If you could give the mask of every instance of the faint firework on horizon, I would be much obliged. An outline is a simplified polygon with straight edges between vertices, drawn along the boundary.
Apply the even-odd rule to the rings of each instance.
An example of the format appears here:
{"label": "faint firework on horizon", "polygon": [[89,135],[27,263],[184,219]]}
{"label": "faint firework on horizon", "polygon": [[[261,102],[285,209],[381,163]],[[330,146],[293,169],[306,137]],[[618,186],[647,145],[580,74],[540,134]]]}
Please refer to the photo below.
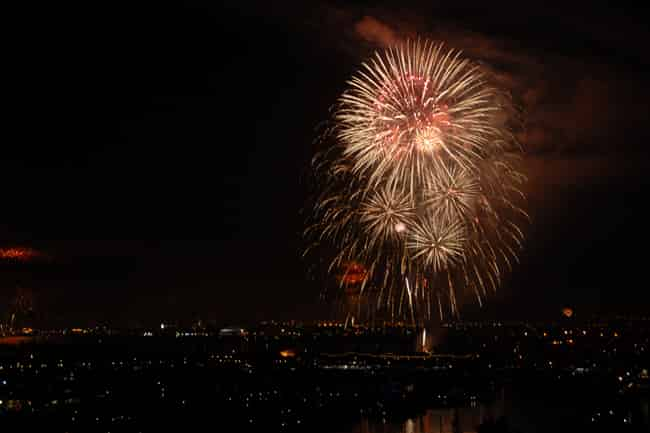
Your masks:
{"label": "faint firework on horizon", "polygon": [[25,247],[20,246],[16,247],[6,247],[0,248],[0,261],[19,262],[31,262],[37,260],[46,258],[47,256],[42,252],[30,247]]}

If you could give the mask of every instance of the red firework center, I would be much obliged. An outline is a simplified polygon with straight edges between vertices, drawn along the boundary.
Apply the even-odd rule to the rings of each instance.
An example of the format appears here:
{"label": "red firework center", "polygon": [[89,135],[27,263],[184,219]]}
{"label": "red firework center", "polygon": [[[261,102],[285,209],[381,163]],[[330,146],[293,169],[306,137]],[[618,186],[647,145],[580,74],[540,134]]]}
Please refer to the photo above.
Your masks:
{"label": "red firework center", "polygon": [[385,150],[401,152],[416,147],[420,150],[427,151],[435,151],[446,129],[451,126],[451,118],[449,112],[449,107],[446,103],[436,102],[437,94],[429,87],[431,79],[420,76],[410,75],[384,85],[378,96],[374,105],[376,112],[374,127],[379,131],[377,144]]}

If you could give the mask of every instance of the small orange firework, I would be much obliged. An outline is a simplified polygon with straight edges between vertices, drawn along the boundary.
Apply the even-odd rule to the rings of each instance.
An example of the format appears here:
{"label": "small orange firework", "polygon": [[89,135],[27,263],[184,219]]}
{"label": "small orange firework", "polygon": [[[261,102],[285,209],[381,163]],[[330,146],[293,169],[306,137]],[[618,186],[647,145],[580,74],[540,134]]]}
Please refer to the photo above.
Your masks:
{"label": "small orange firework", "polygon": [[562,309],[562,312],[563,316],[567,318],[571,318],[573,315],[574,314],[573,309],[569,308],[570,307],[566,307]]}
{"label": "small orange firework", "polygon": [[361,283],[367,276],[367,272],[363,265],[356,262],[350,262],[344,265],[344,270],[345,268],[344,274],[340,277],[342,283],[349,285]]}
{"label": "small orange firework", "polygon": [[0,260],[10,261],[29,262],[34,260],[43,256],[40,252],[34,249],[27,247],[12,247],[8,248],[0,248]]}

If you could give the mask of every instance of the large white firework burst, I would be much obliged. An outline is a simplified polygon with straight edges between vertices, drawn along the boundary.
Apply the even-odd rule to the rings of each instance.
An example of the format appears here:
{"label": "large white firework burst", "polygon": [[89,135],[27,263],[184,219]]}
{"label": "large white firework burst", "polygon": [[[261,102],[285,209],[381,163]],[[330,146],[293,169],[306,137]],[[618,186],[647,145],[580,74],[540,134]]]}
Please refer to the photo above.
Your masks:
{"label": "large white firework burst", "polygon": [[[333,126],[323,137],[330,146],[316,156],[314,166],[318,187],[306,234],[308,249],[327,259],[325,268],[333,275],[349,275],[345,268],[364,269],[352,278],[338,278],[338,285],[362,301],[369,315],[391,319],[408,318],[418,323],[431,319],[435,312],[442,316],[445,310],[458,315],[458,291],[474,293],[480,302],[498,287],[506,271],[511,268],[522,245],[523,235],[517,224],[526,214],[521,208],[523,175],[516,170],[521,151],[512,129],[517,127],[517,112],[507,94],[491,83],[490,77],[480,66],[440,43],[419,40],[404,43],[376,53],[351,79],[335,110]],[[349,310],[347,314],[360,314],[361,305],[357,301],[356,312]]]}

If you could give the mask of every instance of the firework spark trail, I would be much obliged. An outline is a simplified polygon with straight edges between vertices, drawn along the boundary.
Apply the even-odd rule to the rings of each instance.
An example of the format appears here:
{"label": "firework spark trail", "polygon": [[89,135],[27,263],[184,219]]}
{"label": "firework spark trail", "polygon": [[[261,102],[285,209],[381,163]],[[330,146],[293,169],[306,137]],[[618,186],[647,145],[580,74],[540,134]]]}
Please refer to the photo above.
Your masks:
{"label": "firework spark trail", "polygon": [[339,275],[352,263],[356,278],[339,278],[339,286],[356,292],[355,298],[372,306],[371,311],[384,313],[392,320],[400,318],[418,322],[429,320],[437,309],[441,317],[445,309],[457,316],[459,309],[458,289],[473,293],[480,303],[498,287],[507,270],[511,269],[522,246],[523,234],[516,223],[527,214],[521,209],[523,176],[516,168],[522,152],[512,129],[518,119],[510,97],[490,83],[490,77],[476,64],[462,57],[461,53],[429,41],[410,41],[375,54],[348,83],[349,87],[341,96],[333,116],[333,125],[322,138],[334,143],[314,158],[313,168],[318,187],[305,236],[309,244],[307,251],[327,258],[327,273]]}

